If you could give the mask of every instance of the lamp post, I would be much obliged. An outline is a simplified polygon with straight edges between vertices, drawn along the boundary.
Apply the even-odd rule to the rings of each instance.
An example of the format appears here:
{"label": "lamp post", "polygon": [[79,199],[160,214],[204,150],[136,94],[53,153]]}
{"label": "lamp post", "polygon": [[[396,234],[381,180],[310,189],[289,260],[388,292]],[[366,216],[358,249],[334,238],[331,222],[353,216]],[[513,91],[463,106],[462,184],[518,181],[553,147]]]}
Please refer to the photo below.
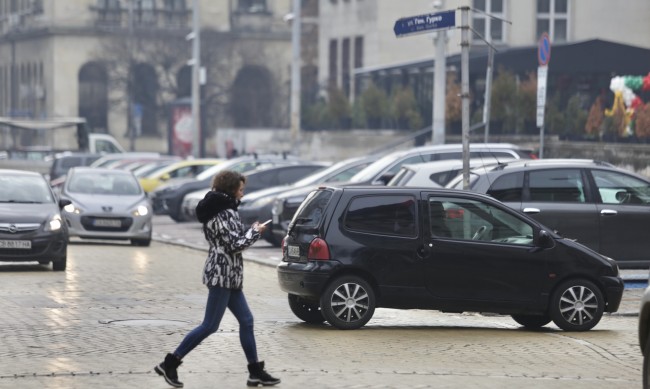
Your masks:
{"label": "lamp post", "polygon": [[299,154],[301,117],[300,115],[301,105],[301,49],[301,0],[293,0],[292,38],[292,51],[291,74],[291,93],[290,108],[291,112],[290,121],[290,129],[292,152]]}
{"label": "lamp post", "polygon": [[192,33],[188,35],[187,39],[192,39],[192,59],[189,61],[192,66],[192,79],[191,102],[192,124],[192,132],[193,136],[192,147],[192,156],[196,158],[200,158],[201,150],[200,143],[201,139],[200,132],[201,132],[200,123],[200,63],[200,41],[199,18],[199,0],[193,0],[192,19]]}

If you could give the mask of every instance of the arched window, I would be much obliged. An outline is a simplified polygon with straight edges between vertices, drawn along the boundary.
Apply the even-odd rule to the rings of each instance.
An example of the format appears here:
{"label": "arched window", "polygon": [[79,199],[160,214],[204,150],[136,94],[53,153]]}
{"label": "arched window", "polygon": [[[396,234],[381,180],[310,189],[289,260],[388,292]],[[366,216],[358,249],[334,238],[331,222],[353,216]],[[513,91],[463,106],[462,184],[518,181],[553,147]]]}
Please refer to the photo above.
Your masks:
{"label": "arched window", "polygon": [[231,102],[231,112],[235,127],[247,128],[254,127],[268,127],[272,126],[272,90],[270,73],[266,68],[259,66],[245,66],[239,71],[234,83]]}
{"label": "arched window", "polygon": [[89,62],[82,66],[78,75],[78,106],[79,116],[86,118],[88,125],[96,132],[108,133],[107,118],[108,105],[107,74],[106,69],[102,64],[95,62]]}

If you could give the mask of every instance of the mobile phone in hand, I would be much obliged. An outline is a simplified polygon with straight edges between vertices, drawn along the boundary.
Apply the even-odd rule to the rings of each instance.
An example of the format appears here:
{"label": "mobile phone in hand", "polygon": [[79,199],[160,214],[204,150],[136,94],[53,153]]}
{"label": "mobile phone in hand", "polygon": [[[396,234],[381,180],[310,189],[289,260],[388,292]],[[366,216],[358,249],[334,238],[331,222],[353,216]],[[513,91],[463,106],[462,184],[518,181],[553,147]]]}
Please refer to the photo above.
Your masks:
{"label": "mobile phone in hand", "polygon": [[265,226],[271,222],[273,220],[271,219],[270,219],[266,221],[265,222],[260,224],[261,226]]}

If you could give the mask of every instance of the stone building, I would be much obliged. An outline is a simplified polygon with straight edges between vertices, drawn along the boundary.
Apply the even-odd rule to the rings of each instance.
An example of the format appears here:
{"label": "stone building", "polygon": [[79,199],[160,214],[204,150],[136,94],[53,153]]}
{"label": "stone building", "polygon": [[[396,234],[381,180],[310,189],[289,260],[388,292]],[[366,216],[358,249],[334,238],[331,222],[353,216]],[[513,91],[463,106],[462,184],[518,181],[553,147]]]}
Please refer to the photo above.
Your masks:
{"label": "stone building", "polygon": [[[0,116],[31,118],[85,117],[92,131],[111,134],[128,149],[169,153],[172,113],[174,106],[188,110],[191,93],[191,40],[186,39],[192,30],[192,0],[0,0]],[[215,155],[217,149],[213,139],[217,128],[287,128],[289,119],[289,93],[291,50],[291,29],[283,18],[291,9],[291,0],[200,0],[201,63],[205,70],[205,82],[202,86],[202,127],[205,155]]]}

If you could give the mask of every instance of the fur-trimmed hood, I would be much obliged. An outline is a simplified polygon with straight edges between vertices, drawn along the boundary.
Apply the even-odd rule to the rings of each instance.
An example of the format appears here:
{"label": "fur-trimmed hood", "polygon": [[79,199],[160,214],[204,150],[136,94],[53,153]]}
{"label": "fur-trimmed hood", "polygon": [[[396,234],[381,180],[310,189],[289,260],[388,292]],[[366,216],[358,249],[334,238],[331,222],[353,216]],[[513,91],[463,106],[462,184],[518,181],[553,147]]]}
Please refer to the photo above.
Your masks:
{"label": "fur-trimmed hood", "polygon": [[236,211],[240,202],[225,193],[211,190],[205,196],[197,205],[196,210],[196,214],[198,221],[204,224],[210,220],[220,212],[227,209],[232,209]]}

